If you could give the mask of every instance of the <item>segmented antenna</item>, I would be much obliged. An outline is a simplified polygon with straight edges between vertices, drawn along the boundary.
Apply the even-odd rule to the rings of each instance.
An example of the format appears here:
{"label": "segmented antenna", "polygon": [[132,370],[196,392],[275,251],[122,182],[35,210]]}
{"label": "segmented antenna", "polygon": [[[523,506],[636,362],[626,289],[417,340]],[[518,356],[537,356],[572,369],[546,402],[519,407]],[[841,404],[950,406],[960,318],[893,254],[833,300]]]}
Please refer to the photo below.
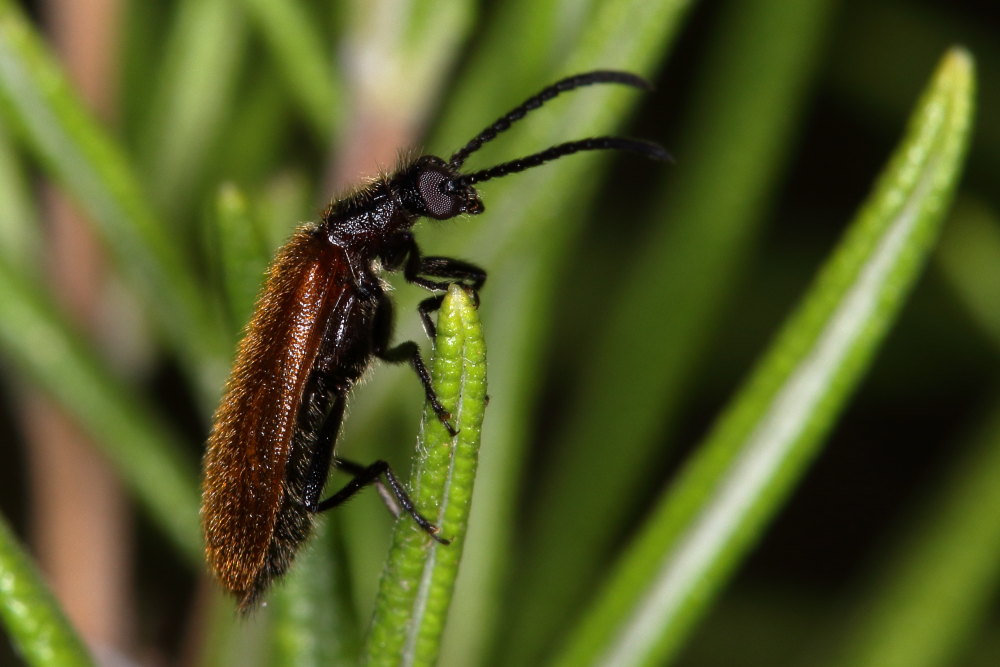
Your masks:
{"label": "segmented antenna", "polygon": [[451,188],[459,188],[525,170],[573,153],[594,150],[622,150],[640,154],[656,160],[672,161],[671,155],[662,147],[651,142],[610,136],[602,136],[558,144],[540,152],[506,162],[483,170],[462,175],[452,181]]}
{"label": "segmented antenna", "polygon": [[[567,77],[544,89],[498,119],[451,156],[449,163],[455,169],[460,168],[468,156],[496,137],[500,133],[506,130],[515,122],[560,94],[587,85],[610,83],[622,84],[645,90],[651,90],[651,85],[639,76],[626,72],[607,70],[598,70]],[[589,149],[580,147],[568,152]]]}

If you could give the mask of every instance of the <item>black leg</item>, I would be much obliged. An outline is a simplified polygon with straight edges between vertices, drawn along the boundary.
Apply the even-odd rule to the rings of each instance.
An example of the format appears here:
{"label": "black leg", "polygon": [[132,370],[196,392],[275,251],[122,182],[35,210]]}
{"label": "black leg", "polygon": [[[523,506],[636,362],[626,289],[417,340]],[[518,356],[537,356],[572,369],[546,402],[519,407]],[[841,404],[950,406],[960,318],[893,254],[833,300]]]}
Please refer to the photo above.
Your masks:
{"label": "black leg", "polygon": [[392,363],[400,363],[409,362],[416,372],[425,392],[426,398],[438,418],[448,431],[451,436],[457,435],[458,431],[451,423],[451,414],[444,408],[432,386],[430,374],[425,365],[420,354],[419,348],[415,342],[407,341],[376,354],[381,358]]}
{"label": "black leg", "polygon": [[[432,340],[436,338],[436,326],[430,314],[440,309],[445,295],[436,295],[422,300],[418,305],[418,312],[421,319],[421,322],[427,336]],[[470,286],[465,286],[467,290],[471,290],[474,305],[477,309],[479,305],[479,294]]]}
{"label": "black leg", "polygon": [[[452,258],[436,256],[423,257],[412,235],[406,242],[406,258],[403,267],[404,278],[409,282],[420,286],[431,291],[445,291],[452,283],[459,282],[478,292],[486,281],[486,272],[481,268],[473,264]],[[428,278],[444,278],[439,282]]]}
{"label": "black leg", "polygon": [[[346,401],[345,395],[333,395],[333,402],[324,418],[312,449],[312,459],[310,463],[305,482],[304,495],[306,505],[313,510],[317,507],[328,475],[333,455],[333,451],[343,418]],[[318,397],[312,400],[319,400]]]}
{"label": "black leg", "polygon": [[[396,268],[402,265],[405,280],[434,292],[446,291],[452,284],[459,283],[472,290],[475,306],[480,305],[478,292],[484,285],[487,275],[483,269],[473,264],[452,258],[436,256],[423,257],[412,235],[408,235],[394,250],[391,256],[384,258],[387,265]],[[423,300],[417,308],[425,331],[431,339],[435,338],[436,328],[429,314],[440,308],[443,296],[439,295]],[[441,278],[444,280],[434,280],[430,278]]]}
{"label": "black leg", "polygon": [[414,519],[417,524],[434,539],[442,544],[450,544],[449,540],[438,536],[439,529],[416,510],[412,501],[386,461],[380,460],[366,466],[335,457],[334,462],[336,466],[354,475],[353,479],[339,491],[317,505],[315,512],[322,512],[337,506],[343,503],[369,484],[378,483],[380,477],[384,476],[388,487],[401,508]]}
{"label": "black leg", "polygon": [[[373,483],[377,491],[385,506],[396,519],[403,513],[394,494],[380,479],[376,479]],[[365,472],[366,466],[336,456],[333,460],[336,470],[341,470],[349,474],[356,476]]]}
{"label": "black leg", "polygon": [[439,310],[443,302],[444,295],[437,295],[422,300],[418,305],[418,312],[421,319],[421,322],[427,336],[432,340],[436,339],[436,326],[430,314]]}
{"label": "black leg", "polygon": [[[420,257],[414,245],[403,276],[407,281],[433,291],[446,290],[451,284],[459,282],[472,291],[474,303],[478,308],[479,302],[479,291],[487,279],[485,271],[476,266],[462,261],[444,257]],[[429,338],[434,339],[436,335],[436,328],[430,314],[438,310],[443,300],[443,294],[422,300],[417,308],[424,328]],[[420,276],[430,276],[450,279],[446,281],[436,281],[427,279]]]}
{"label": "black leg", "polygon": [[407,341],[389,348],[389,339],[392,328],[392,303],[386,296],[379,300],[373,331],[373,353],[379,358],[392,363],[410,363],[416,372],[425,392],[426,397],[438,418],[452,436],[457,435],[458,431],[451,423],[451,415],[442,405],[433,388],[429,372],[420,354],[419,348],[415,342]]}
{"label": "black leg", "polygon": [[[432,291],[439,291],[446,290],[452,283],[459,282],[469,287],[476,292],[482,287],[486,279],[486,272],[481,268],[473,264],[452,258],[435,256],[421,257],[415,244],[411,250],[404,268],[404,277],[407,281],[421,286]],[[435,278],[445,278],[444,282],[429,280],[423,276]]]}

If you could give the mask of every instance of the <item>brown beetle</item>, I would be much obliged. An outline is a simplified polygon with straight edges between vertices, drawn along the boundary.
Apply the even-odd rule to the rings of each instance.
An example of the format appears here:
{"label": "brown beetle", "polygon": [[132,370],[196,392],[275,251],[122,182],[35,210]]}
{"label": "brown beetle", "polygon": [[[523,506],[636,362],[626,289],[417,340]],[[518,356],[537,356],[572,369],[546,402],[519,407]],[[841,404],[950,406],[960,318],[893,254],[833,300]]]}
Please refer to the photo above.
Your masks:
{"label": "brown beetle", "polygon": [[[595,71],[564,79],[538,93],[485,129],[447,161],[434,156],[423,156],[330,205],[319,224],[301,227],[280,250],[271,265],[215,417],[204,461],[202,516],[208,565],[225,588],[238,598],[241,611],[251,609],[272,580],[286,572],[298,548],[309,535],[315,514],[339,505],[365,486],[383,478],[400,506],[433,538],[445,544],[435,527],[417,511],[386,461],[363,466],[332,455],[351,386],[361,377],[373,356],[392,362],[409,362],[416,370],[429,403],[452,434],[456,433],[434,392],[417,344],[411,341],[391,347],[392,304],[382,286],[378,271],[402,271],[406,280],[438,294],[455,281],[479,291],[487,276],[481,268],[452,258],[422,256],[410,229],[421,216],[442,220],[484,211],[474,183],[518,172],[578,151],[612,149],[636,152],[658,160],[669,156],[656,144],[616,137],[599,137],[570,142],[478,172],[463,174],[458,171],[469,155],[526,114],[561,93],[590,84],[615,83],[648,89],[643,79],[625,72]],[[321,495],[331,465],[355,476],[345,487],[323,501]],[[430,314],[441,305],[441,295],[426,298],[418,308],[427,334],[435,335]]]}

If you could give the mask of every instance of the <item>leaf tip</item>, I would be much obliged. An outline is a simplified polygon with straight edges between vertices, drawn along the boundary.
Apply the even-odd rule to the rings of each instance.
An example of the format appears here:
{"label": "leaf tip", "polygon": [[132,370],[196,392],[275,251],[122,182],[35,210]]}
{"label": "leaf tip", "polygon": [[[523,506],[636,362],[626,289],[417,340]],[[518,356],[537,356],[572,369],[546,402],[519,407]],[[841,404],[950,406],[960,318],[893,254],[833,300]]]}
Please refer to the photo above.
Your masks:
{"label": "leaf tip", "polygon": [[943,58],[939,70],[939,75],[943,77],[954,81],[967,82],[974,76],[975,64],[975,60],[971,52],[965,47],[961,45],[954,45],[948,49]]}

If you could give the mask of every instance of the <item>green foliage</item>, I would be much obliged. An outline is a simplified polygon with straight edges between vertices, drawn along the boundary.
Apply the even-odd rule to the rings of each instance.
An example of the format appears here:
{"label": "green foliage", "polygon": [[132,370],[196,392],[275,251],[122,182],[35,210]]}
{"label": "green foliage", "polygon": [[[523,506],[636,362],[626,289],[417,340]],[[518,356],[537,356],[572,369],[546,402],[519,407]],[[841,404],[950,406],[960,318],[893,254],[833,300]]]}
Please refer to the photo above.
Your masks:
{"label": "green foliage", "polygon": [[902,305],[935,240],[965,152],[971,118],[973,71],[967,53],[954,51],[947,55],[912,117],[909,131],[803,301],[745,384],[660,503],[571,643],[560,664],[655,665],[674,652],[679,640],[702,611],[703,606],[802,474]]}
{"label": "green foliage", "polygon": [[[262,611],[242,624],[222,596],[198,596],[200,664],[666,664],[817,664],[949,664],[991,649],[980,638],[1000,576],[997,397],[993,395],[1000,345],[1000,205],[994,189],[1000,127],[995,84],[976,94],[973,53],[986,71],[1000,64],[993,34],[956,10],[896,2],[611,0],[301,2],[234,0],[127,3],[118,63],[117,124],[98,121],[72,86],[40,29],[10,0],[0,0],[0,353],[11,396],[26,384],[42,389],[81,425],[124,480],[176,572],[200,573],[197,452],[182,426],[198,419],[205,434],[236,340],[252,308],[267,260],[281,240],[336,194],[329,174],[360,171],[357,155],[370,144],[402,142],[446,155],[503,112],[559,76],[596,68],[628,69],[657,82],[653,96],[612,86],[582,90],[549,103],[470,158],[470,170],[578,137],[615,133],[656,139],[678,158],[671,167],[620,156],[585,154],[481,186],[485,215],[415,230],[424,252],[473,260],[491,273],[477,312],[462,290],[453,290],[441,312],[432,368],[436,387],[461,428],[453,439],[426,409],[414,449],[420,390],[409,369],[380,369],[355,393],[339,446],[349,459],[416,463],[407,484],[417,505],[453,543],[436,545],[405,514],[393,527],[373,492],[328,517]],[[61,186],[87,215],[150,333],[151,356],[195,407],[184,413],[140,367],[127,369],[71,322],[44,277],[44,208],[31,179],[37,175]],[[4,524],[0,524],[0,611],[11,643],[33,664],[89,664],[82,648]],[[852,572],[797,588],[794,576],[739,570],[758,544],[765,562],[788,563],[810,538],[774,540],[771,525],[811,493],[876,523],[881,545],[829,528]],[[413,306],[426,295],[397,279],[397,340],[422,340]],[[825,474],[827,459],[862,449],[907,462],[870,479],[867,454]],[[823,483],[833,473],[899,494],[901,510],[888,511],[849,483]],[[484,343],[490,347],[490,401],[486,404]],[[984,141],[969,140],[975,105]],[[871,567],[862,554],[880,547],[883,560]],[[929,281],[913,289],[931,257]]]}
{"label": "green foliage", "polygon": [[17,542],[4,520],[0,519],[0,616],[19,654],[27,664],[72,667],[94,665],[81,642],[67,622],[54,599],[28,557]]}
{"label": "green foliage", "polygon": [[369,636],[367,662],[374,665],[432,665],[436,663],[467,533],[486,398],[486,356],[481,323],[470,295],[458,286],[453,286],[445,297],[438,320],[432,369],[435,391],[452,418],[459,434],[451,436],[430,407],[425,408],[412,479],[414,505],[440,529],[440,534],[451,542],[447,546],[436,543],[412,521],[397,522],[392,546],[384,570]]}

